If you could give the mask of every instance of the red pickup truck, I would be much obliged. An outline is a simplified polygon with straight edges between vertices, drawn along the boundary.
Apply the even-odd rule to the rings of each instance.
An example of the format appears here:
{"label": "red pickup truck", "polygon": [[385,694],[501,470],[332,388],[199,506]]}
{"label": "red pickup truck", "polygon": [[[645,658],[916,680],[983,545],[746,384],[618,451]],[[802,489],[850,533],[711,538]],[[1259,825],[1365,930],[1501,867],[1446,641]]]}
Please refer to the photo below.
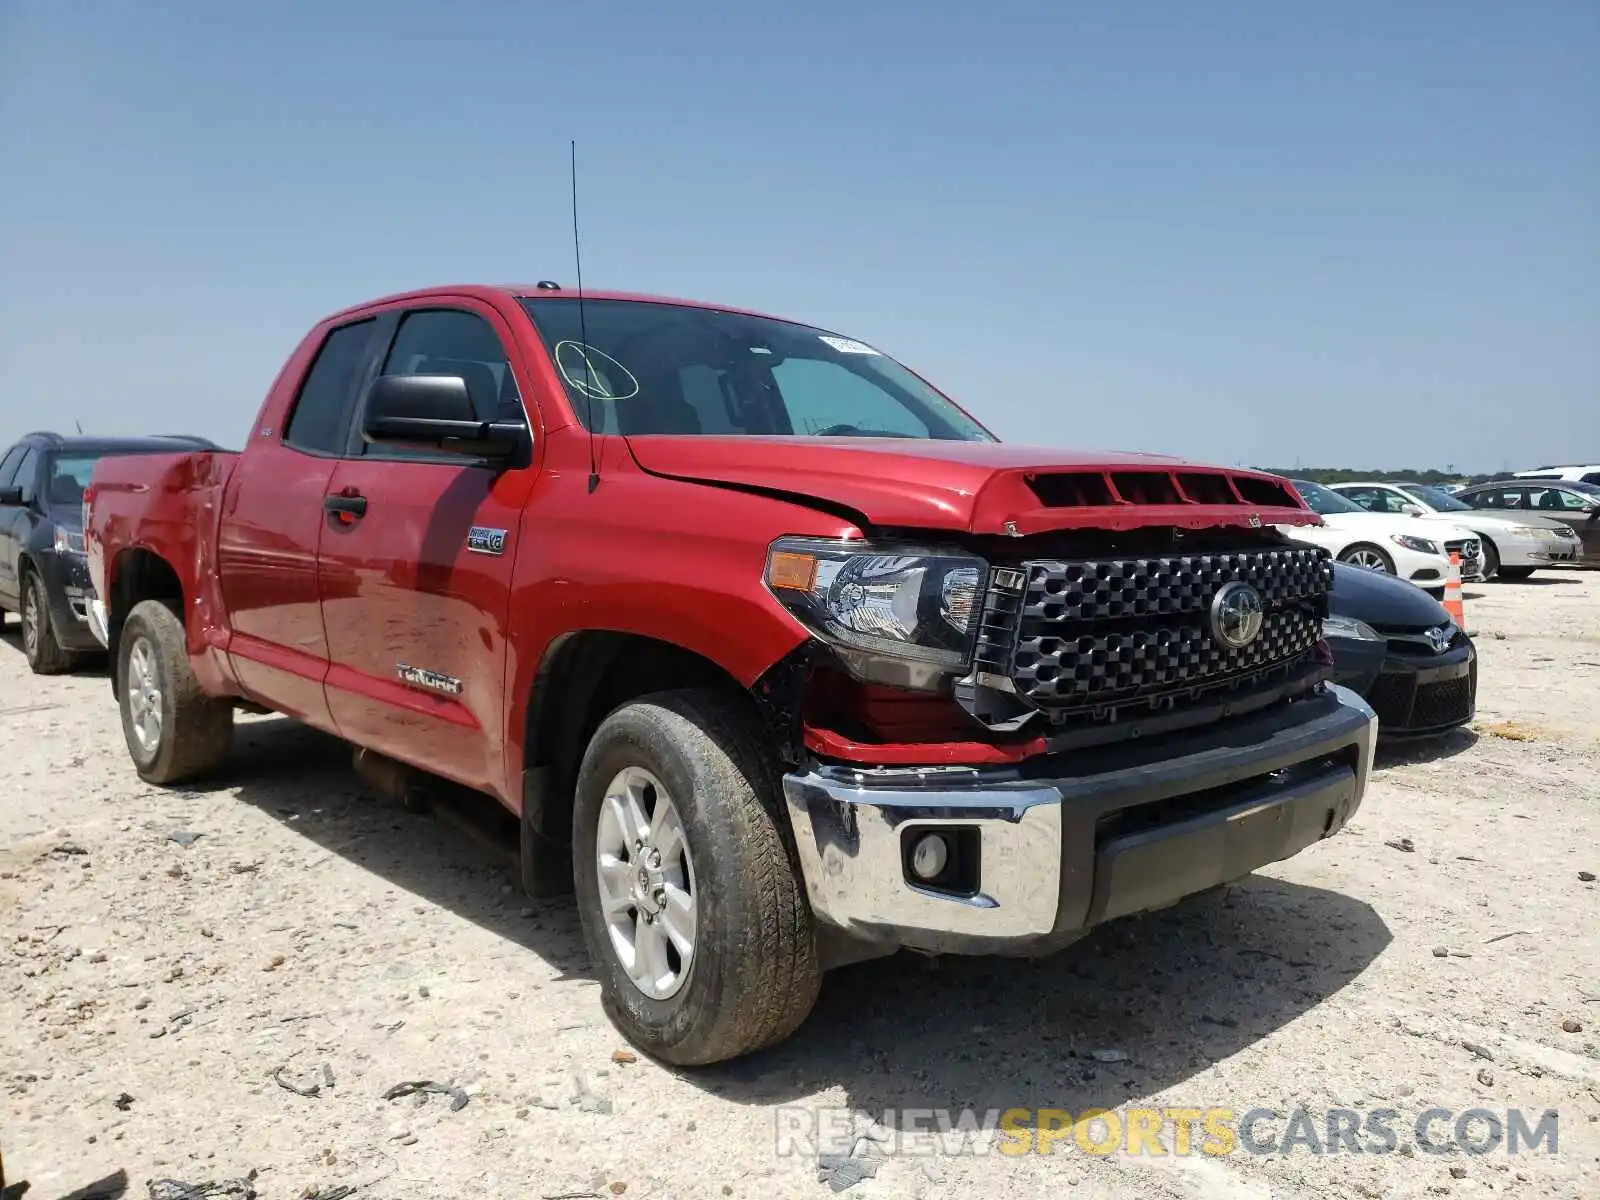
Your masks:
{"label": "red pickup truck", "polygon": [[385,298],[328,317],[306,336],[273,384],[242,450],[103,459],[84,502],[95,628],[110,649],[127,745],[141,777],[173,784],[219,764],[237,707],[282,712],[377,753],[494,796],[521,819],[524,886],[535,896],[574,891],[608,1014],[644,1050],[678,1065],[722,1061],[783,1039],[804,1020],[827,967],[887,952],[1044,954],[1116,916],[1162,907],[1288,856],[1342,828],[1361,802],[1371,766],[1376,718],[1358,697],[1327,682],[1331,658],[1320,634],[1332,572],[1327,554],[1274,529],[1318,522],[1285,479],[1150,456],[1090,455],[1004,444],[921,377],[867,344],[823,329],[718,306],[610,293],[574,294],[547,282],[533,287],[450,286]]}

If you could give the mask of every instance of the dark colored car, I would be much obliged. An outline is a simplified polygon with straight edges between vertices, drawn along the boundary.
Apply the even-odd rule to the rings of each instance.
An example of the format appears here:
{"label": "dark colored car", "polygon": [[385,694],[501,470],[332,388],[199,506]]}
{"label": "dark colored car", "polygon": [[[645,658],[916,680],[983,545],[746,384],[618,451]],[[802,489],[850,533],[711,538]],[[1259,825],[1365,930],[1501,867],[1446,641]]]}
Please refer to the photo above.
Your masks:
{"label": "dark colored car", "polygon": [[0,458],[0,620],[7,610],[21,615],[22,642],[31,670],[42,675],[70,670],[82,655],[103,650],[87,623],[87,606],[92,595],[82,541],[82,498],[97,460],[108,455],[153,453],[217,448],[206,439],[185,437],[121,438],[67,437],[47,432],[27,434]]}
{"label": "dark colored car", "polygon": [[1582,544],[1581,565],[1600,566],[1600,485],[1581,481],[1510,479],[1466,487],[1456,493],[1456,497],[1473,508],[1494,511],[1526,511],[1567,523],[1578,535]]}
{"label": "dark colored car", "polygon": [[1474,644],[1439,602],[1413,584],[1387,575],[1335,563],[1328,618],[1322,627],[1335,659],[1334,681],[1362,695],[1378,714],[1380,738],[1440,735],[1474,718],[1478,664]]}

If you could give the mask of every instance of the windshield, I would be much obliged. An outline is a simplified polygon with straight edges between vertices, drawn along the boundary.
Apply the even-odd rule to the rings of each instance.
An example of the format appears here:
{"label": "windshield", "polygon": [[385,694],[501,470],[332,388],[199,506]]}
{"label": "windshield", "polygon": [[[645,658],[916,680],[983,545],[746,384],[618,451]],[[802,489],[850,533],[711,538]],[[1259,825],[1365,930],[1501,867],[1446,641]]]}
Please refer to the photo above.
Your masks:
{"label": "windshield", "polygon": [[1471,506],[1439,488],[1420,484],[1406,484],[1401,486],[1403,490],[1420,499],[1434,509],[1442,511],[1471,511]]}
{"label": "windshield", "polygon": [[863,343],[799,324],[691,306],[627,300],[586,300],[581,308],[574,298],[524,298],[522,302],[554,363],[580,422],[606,434],[860,436],[994,442],[993,436],[905,367]]}
{"label": "windshield", "polygon": [[1310,481],[1292,480],[1293,485],[1304,499],[1311,510],[1323,516],[1341,513],[1363,513],[1367,511],[1348,499],[1321,485]]}

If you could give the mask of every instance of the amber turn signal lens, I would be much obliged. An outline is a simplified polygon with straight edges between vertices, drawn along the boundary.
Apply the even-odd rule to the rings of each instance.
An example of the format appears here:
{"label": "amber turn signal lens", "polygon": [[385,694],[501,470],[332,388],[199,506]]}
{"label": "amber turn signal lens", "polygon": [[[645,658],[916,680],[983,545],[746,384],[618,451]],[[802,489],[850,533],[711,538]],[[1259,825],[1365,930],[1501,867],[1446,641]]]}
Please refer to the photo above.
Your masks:
{"label": "amber turn signal lens", "polygon": [[776,552],[771,555],[768,567],[768,583],[775,588],[786,588],[810,592],[815,577],[816,559],[810,555],[791,552]]}

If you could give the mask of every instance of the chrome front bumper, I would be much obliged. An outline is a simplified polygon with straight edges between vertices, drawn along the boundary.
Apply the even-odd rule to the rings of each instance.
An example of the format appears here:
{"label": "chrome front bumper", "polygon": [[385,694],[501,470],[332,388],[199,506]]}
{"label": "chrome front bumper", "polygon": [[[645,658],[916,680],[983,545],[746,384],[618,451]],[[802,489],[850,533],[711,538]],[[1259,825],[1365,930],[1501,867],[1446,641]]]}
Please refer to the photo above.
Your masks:
{"label": "chrome front bumper", "polygon": [[1501,564],[1512,567],[1553,565],[1576,562],[1582,558],[1582,546],[1580,541],[1569,539],[1538,539],[1514,537],[1499,542]]}
{"label": "chrome front bumper", "polygon": [[[1104,920],[1168,905],[1287,857],[1341,829],[1363,801],[1376,743],[1377,718],[1368,704],[1350,690],[1330,684],[1326,692],[1270,714],[1238,719],[1159,744],[1132,742],[1048,758],[1045,777],[978,769],[856,770],[825,766],[784,778],[786,801],[811,906],[821,928],[884,953],[903,947],[932,953],[1041,954],[1065,945]],[[926,834],[942,830],[976,847],[976,868],[959,890],[919,885],[910,864],[910,848]]]}

